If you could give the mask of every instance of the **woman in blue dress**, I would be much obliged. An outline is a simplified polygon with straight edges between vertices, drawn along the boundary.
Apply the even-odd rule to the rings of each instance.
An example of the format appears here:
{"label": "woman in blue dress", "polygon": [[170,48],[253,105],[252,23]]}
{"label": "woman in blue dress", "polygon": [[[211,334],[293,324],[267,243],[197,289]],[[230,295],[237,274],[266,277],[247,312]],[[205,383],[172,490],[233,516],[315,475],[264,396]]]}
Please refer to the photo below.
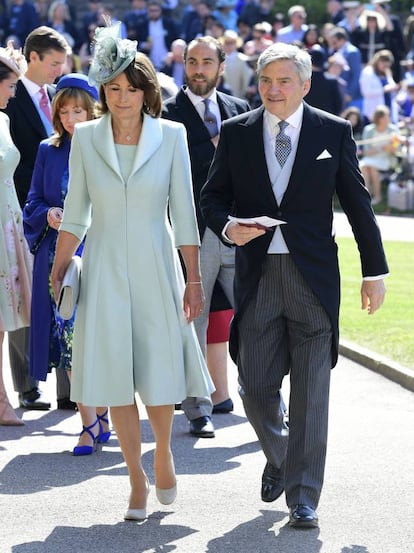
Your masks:
{"label": "woman in blue dress", "polygon": [[[50,283],[50,275],[55,252],[58,231],[63,214],[63,205],[68,186],[68,164],[71,140],[76,123],[94,119],[98,90],[89,84],[85,75],[69,74],[60,79],[57,85],[57,93],[53,99],[52,110],[53,124],[55,132],[53,136],[40,144],[27,201],[23,211],[25,235],[34,256],[33,287],[35,291],[32,295],[30,337],[30,372],[37,380],[46,380],[47,375],[53,367],[71,370],[72,342],[74,319],[64,320],[59,316]],[[96,448],[96,443],[108,441],[110,435],[106,408],[90,407],[77,403],[83,425],[78,445],[73,450],[74,455],[90,455]],[[75,254],[82,256],[83,242]]]}

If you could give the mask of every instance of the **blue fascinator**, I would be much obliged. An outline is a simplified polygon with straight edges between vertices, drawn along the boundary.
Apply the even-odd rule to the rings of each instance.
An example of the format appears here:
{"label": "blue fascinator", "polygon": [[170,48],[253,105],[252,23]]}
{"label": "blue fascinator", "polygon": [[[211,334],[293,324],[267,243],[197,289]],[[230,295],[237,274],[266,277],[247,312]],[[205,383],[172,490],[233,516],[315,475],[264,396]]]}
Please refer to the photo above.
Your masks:
{"label": "blue fascinator", "polygon": [[88,76],[89,84],[96,85],[104,84],[110,81],[125,70],[135,58],[137,51],[137,41],[133,41],[121,38],[121,21],[115,24],[107,27],[99,27],[95,29],[94,44],[94,52]]}

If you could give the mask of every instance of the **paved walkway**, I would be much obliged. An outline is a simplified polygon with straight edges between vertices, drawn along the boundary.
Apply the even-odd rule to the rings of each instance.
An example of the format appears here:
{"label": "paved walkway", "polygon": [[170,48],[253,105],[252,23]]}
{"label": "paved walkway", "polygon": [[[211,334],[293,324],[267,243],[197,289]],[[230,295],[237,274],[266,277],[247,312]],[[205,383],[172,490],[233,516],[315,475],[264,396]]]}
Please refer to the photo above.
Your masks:
{"label": "paved walkway", "polygon": [[[50,412],[24,412],[25,427],[0,427],[0,553],[337,553],[414,553],[414,509],[412,501],[414,482],[414,397],[412,392],[342,356],[332,373],[330,431],[325,484],[318,512],[321,526],[319,530],[295,531],[287,527],[287,510],[283,497],[271,504],[262,503],[259,496],[260,478],[265,461],[252,430],[246,420],[238,394],[236,368],[230,364],[230,378],[235,410],[232,415],[215,415],[216,439],[198,440],[190,436],[184,415],[178,412],[174,420],[173,444],[179,487],[178,499],[172,507],[159,506],[152,486],[148,504],[150,516],[143,524],[123,522],[122,515],[128,501],[128,477],[115,436],[94,455],[75,459],[71,454],[80,425],[79,415],[66,411],[58,411],[54,402]],[[153,485],[152,467],[154,443],[147,419],[143,412],[143,463]],[[45,397],[54,401],[55,380],[52,374],[43,388]],[[7,359],[4,370],[8,390],[12,389]]]}
{"label": "paved walkway", "polygon": [[[382,237],[384,241],[403,241],[414,242],[414,218],[409,217],[403,216],[377,216],[378,224],[381,230]],[[346,217],[343,213],[335,213],[335,227],[338,236],[349,237],[353,237],[352,231]]]}
{"label": "paved walkway", "polygon": [[[69,453],[75,444],[80,422],[78,415],[56,410],[24,413],[25,426],[18,428],[0,427],[0,553],[274,553],[414,553],[414,510],[412,501],[414,477],[414,398],[412,392],[344,358],[339,363],[332,373],[330,432],[325,484],[319,509],[320,530],[294,531],[287,526],[287,510],[283,497],[271,504],[262,503],[259,496],[260,478],[265,461],[252,430],[246,420],[236,389],[236,368],[231,365],[230,374],[235,411],[232,415],[215,415],[216,439],[196,439],[188,434],[187,422],[182,412],[175,416],[173,442],[179,488],[178,500],[172,507],[163,507],[157,502],[153,488],[149,497],[149,519],[141,524],[122,521],[128,497],[128,477],[115,436],[97,453],[89,457],[75,458]],[[152,465],[154,444],[146,418],[143,422],[143,462],[153,485]],[[48,398],[54,398],[54,380],[51,376],[44,389]]]}

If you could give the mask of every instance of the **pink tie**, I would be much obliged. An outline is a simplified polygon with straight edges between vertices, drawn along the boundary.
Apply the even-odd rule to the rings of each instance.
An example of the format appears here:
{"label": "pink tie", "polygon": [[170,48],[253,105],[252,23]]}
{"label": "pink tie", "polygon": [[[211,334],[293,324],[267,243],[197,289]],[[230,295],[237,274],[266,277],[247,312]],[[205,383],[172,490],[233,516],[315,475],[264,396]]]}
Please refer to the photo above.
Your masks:
{"label": "pink tie", "polygon": [[40,102],[39,104],[41,109],[49,121],[50,122],[52,122],[51,115],[51,113],[48,99],[47,95],[43,87],[39,90],[41,97]]}

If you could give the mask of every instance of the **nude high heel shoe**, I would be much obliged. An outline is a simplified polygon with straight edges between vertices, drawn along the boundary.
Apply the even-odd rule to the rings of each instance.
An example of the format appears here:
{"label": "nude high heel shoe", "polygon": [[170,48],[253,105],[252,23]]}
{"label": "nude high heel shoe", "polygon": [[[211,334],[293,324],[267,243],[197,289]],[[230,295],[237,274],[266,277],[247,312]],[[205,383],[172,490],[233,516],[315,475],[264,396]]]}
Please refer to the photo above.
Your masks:
{"label": "nude high heel shoe", "polygon": [[[124,514],[124,520],[138,521],[142,521],[146,519],[147,517],[147,512],[146,505],[145,507],[140,509],[136,509],[128,508]],[[148,478],[146,481],[147,494],[146,492],[146,502],[150,491],[150,488]]]}
{"label": "nude high heel shoe", "polygon": [[5,392],[0,394],[0,425],[7,426],[21,426],[25,424],[17,415],[11,405]]}
{"label": "nude high heel shoe", "polygon": [[177,495],[177,485],[174,486],[174,487],[167,489],[156,488],[156,495],[159,502],[164,505],[168,505],[172,504],[175,500]]}
{"label": "nude high heel shoe", "polygon": [[[177,481],[174,486],[169,488],[160,488],[156,486],[156,495],[159,502],[164,505],[168,505],[172,504],[175,500],[177,495]],[[175,475],[174,462],[171,454],[170,464],[171,462],[171,470],[174,475],[175,481]]]}

